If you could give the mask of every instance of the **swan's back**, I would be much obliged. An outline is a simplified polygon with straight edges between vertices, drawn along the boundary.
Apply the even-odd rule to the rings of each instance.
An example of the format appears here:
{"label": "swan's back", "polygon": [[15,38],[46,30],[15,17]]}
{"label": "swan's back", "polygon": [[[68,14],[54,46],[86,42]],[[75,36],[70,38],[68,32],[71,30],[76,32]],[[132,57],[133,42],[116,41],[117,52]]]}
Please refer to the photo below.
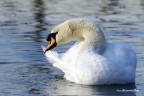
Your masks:
{"label": "swan's back", "polygon": [[137,61],[137,60],[135,52],[131,49],[133,48],[130,48],[127,44],[123,42],[114,41],[112,42],[106,42],[105,46],[106,48],[104,49],[106,49],[103,55],[104,57],[108,59],[108,60],[113,62],[114,63],[118,65],[131,66],[133,66],[135,69]]}
{"label": "swan's back", "polygon": [[113,66],[109,66],[114,70],[111,70],[112,74],[114,75],[112,77],[111,75],[111,80],[117,84],[121,84],[122,82],[122,84],[127,83],[134,83],[135,81],[135,74],[137,59],[137,57],[135,53],[128,45],[123,42],[107,42],[106,45],[106,49],[103,55],[112,65]]}

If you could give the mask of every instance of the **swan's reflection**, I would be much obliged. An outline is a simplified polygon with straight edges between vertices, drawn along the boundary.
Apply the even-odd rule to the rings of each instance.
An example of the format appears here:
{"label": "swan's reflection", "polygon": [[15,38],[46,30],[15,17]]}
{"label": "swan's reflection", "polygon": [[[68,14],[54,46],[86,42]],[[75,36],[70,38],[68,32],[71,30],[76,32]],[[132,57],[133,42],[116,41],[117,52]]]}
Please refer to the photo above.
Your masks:
{"label": "swan's reflection", "polygon": [[136,88],[135,84],[118,85],[111,85],[95,86],[91,86],[79,85],[65,81],[66,80],[62,79],[57,81],[56,79],[56,82],[53,82],[53,89],[49,90],[47,90],[47,93],[50,95],[77,95],[84,96],[84,95],[88,96],[93,95],[98,96],[96,95],[101,96],[105,96],[109,95],[118,96],[136,96],[134,91],[128,92],[121,91],[121,92],[117,90],[136,90]]}

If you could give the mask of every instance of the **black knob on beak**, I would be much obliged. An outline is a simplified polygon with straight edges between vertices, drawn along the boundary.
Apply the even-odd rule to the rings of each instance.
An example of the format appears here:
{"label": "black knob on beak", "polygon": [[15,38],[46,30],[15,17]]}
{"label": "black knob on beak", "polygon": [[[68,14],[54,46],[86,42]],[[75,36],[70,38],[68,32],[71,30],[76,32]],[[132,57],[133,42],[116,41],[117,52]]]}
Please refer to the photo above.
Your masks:
{"label": "black knob on beak", "polygon": [[51,39],[51,34],[49,34],[46,39],[48,41],[52,40]]}
{"label": "black knob on beak", "polygon": [[49,41],[51,41],[51,37],[55,39],[56,37],[56,35],[58,32],[54,33],[50,33],[47,37],[46,40]]}

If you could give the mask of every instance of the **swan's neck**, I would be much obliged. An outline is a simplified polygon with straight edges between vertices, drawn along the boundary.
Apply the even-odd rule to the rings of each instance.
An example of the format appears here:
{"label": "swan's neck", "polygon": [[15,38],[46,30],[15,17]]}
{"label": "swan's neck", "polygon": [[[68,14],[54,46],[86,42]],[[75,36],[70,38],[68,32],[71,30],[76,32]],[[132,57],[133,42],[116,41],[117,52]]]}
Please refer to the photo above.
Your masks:
{"label": "swan's neck", "polygon": [[78,40],[79,38],[80,40],[80,50],[91,49],[91,48],[95,50],[98,54],[102,54],[104,52],[105,46],[105,38],[102,31],[99,27],[92,23],[81,23],[84,25],[78,25],[80,26],[76,25],[73,25],[72,29],[73,31],[73,38]]}
{"label": "swan's neck", "polygon": [[96,28],[94,29],[96,30],[88,31],[84,32],[83,34],[83,38],[84,38],[82,42],[81,49],[82,50],[86,49],[84,48],[89,49],[87,48],[94,49],[98,54],[102,54],[104,52],[105,46],[105,38],[101,30],[102,29]]}

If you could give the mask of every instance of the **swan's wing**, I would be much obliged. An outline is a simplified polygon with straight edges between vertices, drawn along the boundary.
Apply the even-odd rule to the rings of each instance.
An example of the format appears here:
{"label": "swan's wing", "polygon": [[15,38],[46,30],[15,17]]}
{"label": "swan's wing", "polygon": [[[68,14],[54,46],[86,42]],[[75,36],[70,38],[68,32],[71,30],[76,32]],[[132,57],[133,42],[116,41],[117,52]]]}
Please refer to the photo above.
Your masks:
{"label": "swan's wing", "polygon": [[[65,64],[61,59],[61,58],[63,55],[64,54],[59,54],[55,51],[50,50],[46,52],[45,55],[47,59],[53,66],[58,68],[64,72],[65,73],[69,72],[69,67],[65,65]],[[43,52],[44,52],[46,48],[43,46],[41,46],[43,50]]]}
{"label": "swan's wing", "polygon": [[[46,52],[45,55],[48,60],[52,63],[60,63],[61,61],[59,57],[59,54],[57,52],[49,50],[49,51]],[[46,48],[43,46],[41,46],[43,50],[43,52],[44,52]]]}

